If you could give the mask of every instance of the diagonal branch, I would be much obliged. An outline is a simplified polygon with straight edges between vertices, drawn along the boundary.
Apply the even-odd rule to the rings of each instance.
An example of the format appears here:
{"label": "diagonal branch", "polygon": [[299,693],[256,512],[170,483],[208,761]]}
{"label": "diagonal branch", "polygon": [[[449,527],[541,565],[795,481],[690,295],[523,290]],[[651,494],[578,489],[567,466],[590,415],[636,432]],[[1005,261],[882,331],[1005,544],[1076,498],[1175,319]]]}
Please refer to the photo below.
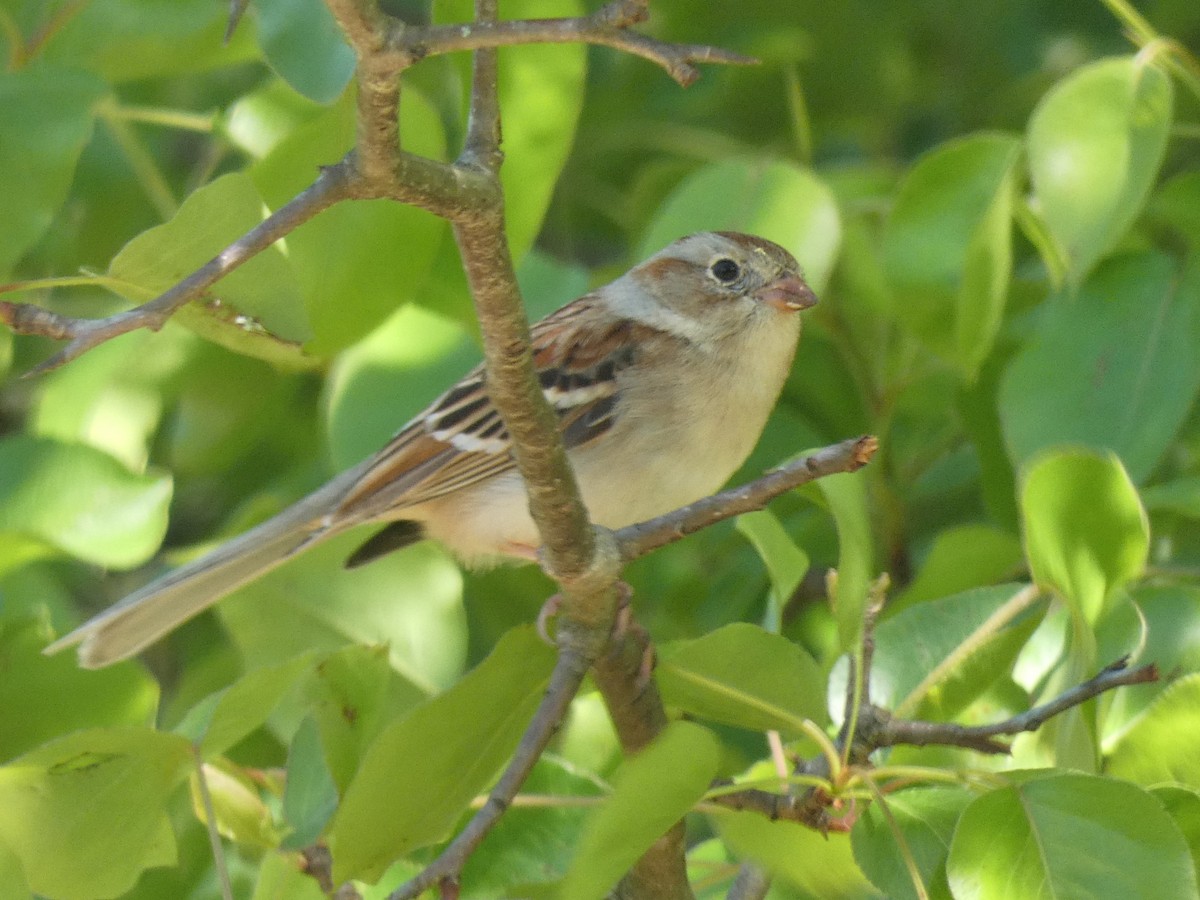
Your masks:
{"label": "diagonal branch", "polygon": [[763,508],[774,498],[787,491],[827,475],[855,471],[868,463],[879,447],[875,436],[864,436],[830,446],[790,462],[747,484],[724,491],[657,518],[620,529],[614,533],[622,556],[628,562],[724,519]]}
{"label": "diagonal branch", "polygon": [[349,159],[323,169],[313,184],[250,231],[232,243],[203,266],[159,296],[146,304],[99,319],[82,319],[62,315],[33,305],[0,301],[0,320],[17,333],[43,336],[70,341],[65,347],[27,373],[27,377],[56,368],[107,340],[140,328],[159,329],[182,306],[201,295],[220,279],[320,212],[339,201],[357,196],[357,187]]}
{"label": "diagonal branch", "polygon": [[[918,746],[956,746],[987,754],[1008,754],[1011,747],[995,738],[1035,730],[1051,718],[1118,687],[1150,682],[1159,679],[1157,667],[1152,664],[1129,670],[1126,656],[1106,667],[1091,679],[1065,691],[1053,700],[997,723],[977,726],[967,726],[955,723],[894,719],[888,710],[865,701],[858,709],[853,736],[845,725],[836,742],[839,751],[845,752],[849,741],[849,764],[858,767],[870,766],[870,755],[881,748],[901,745]],[[754,811],[771,820],[784,819],[823,831],[839,826],[828,813],[829,797],[823,789],[810,788],[799,793],[783,795],[757,789],[723,793],[709,798],[707,802],[733,809]],[[796,773],[827,780],[831,777],[830,763],[824,753],[797,764]],[[863,640],[870,639],[875,621],[869,619]]]}
{"label": "diagonal branch", "polygon": [[1000,722],[987,725],[965,726],[960,724],[891,719],[885,713],[876,716],[877,726],[866,739],[875,749],[900,744],[923,746],[931,744],[963,747],[983,753],[1005,754],[1011,751],[1008,745],[994,739],[999,735],[1012,735],[1035,730],[1050,719],[1105,692],[1119,687],[1156,681],[1160,676],[1154,664],[1128,669],[1128,657],[1122,657],[1105,668],[1092,678],[1064,692],[1052,701]]}
{"label": "diagonal branch", "polygon": [[466,861],[506,811],[564,718],[590,664],[588,656],[577,647],[568,646],[560,650],[549,684],[536,713],[507,767],[490,793],[485,805],[475,814],[465,827],[423,871],[389,895],[387,900],[412,900],[432,886],[456,883]]}
{"label": "diagonal branch", "polygon": [[[698,78],[697,63],[750,64],[752,58],[708,46],[665,43],[627,30],[648,17],[648,0],[615,0],[588,17],[500,22],[481,16],[474,24],[414,27],[384,14],[372,0],[325,0],[357,56],[358,107],[356,148],[344,160],[323,170],[312,185],[202,267],[151,302],[101,319],[91,320],[61,315],[33,305],[0,301],[0,320],[16,333],[45,336],[70,343],[27,374],[39,374],[60,366],[113,337],[141,328],[159,329],[178,308],[198,297],[223,276],[330,205],[342,200],[386,197],[422,208],[454,223],[500,201],[495,179],[480,178],[480,170],[498,167],[499,156],[489,162],[480,159],[474,139],[468,142],[467,153],[454,165],[403,152],[397,129],[401,72],[426,56],[523,44],[581,42],[607,46],[652,60],[684,85]],[[247,4],[232,0],[229,31],[234,27]]]}

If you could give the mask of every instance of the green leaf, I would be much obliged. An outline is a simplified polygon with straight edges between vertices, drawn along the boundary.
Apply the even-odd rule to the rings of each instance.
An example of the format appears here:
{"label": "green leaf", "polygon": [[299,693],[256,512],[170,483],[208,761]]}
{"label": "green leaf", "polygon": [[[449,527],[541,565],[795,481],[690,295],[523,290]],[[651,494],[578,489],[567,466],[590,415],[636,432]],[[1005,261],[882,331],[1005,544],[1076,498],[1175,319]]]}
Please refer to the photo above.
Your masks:
{"label": "green leaf", "polygon": [[1151,794],[1158,799],[1183,835],[1192,856],[1194,868],[1200,880],[1200,793],[1190,788],[1171,785],[1163,785],[1150,790]]}
{"label": "green leaf", "polygon": [[[271,811],[254,782],[232,762],[218,759],[203,764],[203,773],[218,833],[240,845],[266,850],[279,847],[281,836]],[[193,811],[198,821],[208,825],[207,807],[199,784],[199,777],[194,771],[189,782]]]}
{"label": "green leaf", "polygon": [[327,896],[316,879],[296,865],[294,857],[281,853],[262,855],[259,865],[258,877],[251,900],[327,900]]}
{"label": "green leaf", "polygon": [[846,834],[832,833],[826,836],[796,823],[784,821],[771,822],[758,813],[722,811],[709,813],[709,819],[722,838],[737,856],[755,862],[771,874],[804,891],[806,896],[828,900],[853,900],[873,896],[873,888],[854,861],[850,840]]}
{"label": "green leaf", "polygon": [[642,259],[680,237],[703,230],[733,230],[753,233],[774,241],[792,252],[804,268],[808,281],[819,293],[828,282],[840,243],[840,220],[836,202],[830,189],[810,172],[789,163],[765,160],[735,160],[709,164],[690,175],[668,196],[640,244]]}
{"label": "green leaf", "polygon": [[1012,361],[1000,384],[999,409],[1004,435],[1014,461],[1019,464],[1045,448],[1060,443],[1078,443],[1118,453],[1137,484],[1148,478],[1183,424],[1200,390],[1200,358],[1192,351],[1200,342],[1200,265],[1192,263],[1181,275],[1168,257],[1155,253],[1141,253],[1107,261],[1088,279],[1073,302],[1061,301],[1050,304],[1037,331]]}
{"label": "green leaf", "polygon": [[1150,201],[1148,213],[1155,223],[1165,225],[1194,249],[1200,246],[1200,171],[1188,171],[1174,177],[1161,186]]}
{"label": "green leaf", "polygon": [[861,634],[870,581],[874,570],[873,543],[865,480],[860,474],[842,473],[823,478],[813,486],[800,489],[803,495],[823,497],[836,526],[839,548],[836,589],[833,597],[834,613],[838,626],[838,634],[843,650],[856,645]]}
{"label": "green leaf", "polygon": [[754,547],[770,573],[771,591],[768,618],[770,631],[778,633],[782,625],[782,611],[809,568],[809,557],[789,536],[777,518],[768,510],[760,510],[739,516],[736,521],[736,527]]}
{"label": "green leaf", "polygon": [[36,900],[29,888],[17,856],[4,842],[0,840],[0,895],[13,900]]}
{"label": "green leaf", "polygon": [[1027,137],[1030,173],[1042,217],[1070,259],[1072,281],[1079,284],[1098,259],[1112,249],[1138,215],[1160,167],[1172,118],[1173,93],[1170,79],[1146,57],[1111,58],[1084,66],[1063,80],[1042,99],[1030,118]]}
{"label": "green leaf", "polygon": [[564,879],[559,896],[573,900],[601,900],[642,854],[703,797],[717,771],[719,748],[716,739],[706,730],[688,722],[672,722],[644,749],[624,763],[614,779],[614,791],[604,804],[589,817],[576,854]]}
{"label": "green leaf", "polygon": [[556,759],[542,756],[522,788],[522,794],[563,799],[563,802],[511,807],[488,835],[487,840],[471,854],[464,868],[461,881],[472,896],[478,898],[501,897],[514,894],[513,885],[544,885],[562,879],[580,841],[588,816],[588,807],[575,804],[572,800],[601,799],[605,793],[599,781]]}
{"label": "green leaf", "polygon": [[260,668],[247,674],[229,687],[212,695],[193,708],[175,730],[192,741],[203,759],[207,760],[219,756],[263,724],[287,691],[294,685],[302,672],[312,665],[311,655],[296,657],[280,665]]}
{"label": "green leaf", "polygon": [[528,627],[507,633],[485,661],[449,690],[385,729],[368,751],[333,822],[328,838],[334,861],[334,880],[339,883],[350,877],[375,882],[392,861],[420,847],[445,839],[470,801],[492,781],[517,744],[544,692],[555,655]]}
{"label": "green leaf", "polygon": [[173,864],[176,857],[175,842],[165,810],[166,800],[191,765],[190,745],[183,738],[139,728],[111,728],[80,731],[40,747],[0,769],[0,838],[19,858],[29,887],[38,894],[71,900],[120,895],[131,888],[144,868]]}
{"label": "green leaf", "polygon": [[319,0],[256,0],[252,7],[257,23],[257,37],[267,62],[276,73],[298,92],[319,103],[331,103],[340,95],[354,73],[355,57],[327,6]]}
{"label": "green leaf", "polygon": [[[1028,606],[1009,606],[1025,586],[1011,584],[971,590],[954,596],[918,604],[884,620],[878,627],[871,683],[873,701],[903,717],[942,720],[952,718],[990,688],[1000,678],[1004,677],[1041,619],[1044,604],[1033,613]],[[830,697],[834,706],[841,704],[848,667],[843,659],[831,676]]]}
{"label": "green leaf", "polygon": [[67,196],[80,153],[92,134],[96,108],[108,89],[104,83],[87,73],[63,67],[45,67],[0,73],[0,148],[0,194],[4,199],[4,213],[0,218],[0,278],[6,278],[27,250],[46,232]]}
{"label": "green leaf", "polygon": [[969,524],[940,531],[934,536],[933,543],[911,583],[888,603],[888,611],[891,616],[901,609],[935,598],[944,597],[975,587],[997,582],[1017,571],[1023,562],[1020,541],[1009,532],[984,524]]}
{"label": "green leaf", "polygon": [[1090,897],[1129,900],[1195,900],[1197,885],[1191,856],[1177,827],[1156,799],[1134,786],[1118,780],[1078,774],[1065,774],[1043,778],[993,791],[975,800],[964,812],[955,833],[947,866],[949,884],[956,900],[1021,900],[1033,897]]}
{"label": "green leaf", "polygon": [[918,161],[902,185],[887,228],[883,258],[895,295],[893,307],[897,321],[908,327],[930,348],[954,363],[966,378],[972,379],[991,348],[1000,327],[1012,266],[1012,205],[1021,143],[1009,135],[988,134],[971,136],[942,145]]}
{"label": "green leaf", "polygon": [[89,562],[122,570],[144,563],[157,550],[165,534],[172,483],[167,475],[134,475],[110,457],[92,448],[21,436],[0,439],[0,533],[7,531],[34,537],[55,548]]}
{"label": "green leaf", "polygon": [[1097,622],[1112,591],[1141,575],[1149,553],[1149,533],[1146,517],[1126,470],[1112,453],[1104,456],[1081,450],[1064,449],[1042,455],[1025,470],[1021,492],[1021,505],[1026,553],[1036,583],[1063,596],[1090,623]]}
{"label": "green leaf", "polygon": [[1148,513],[1170,512],[1191,519],[1200,519],[1200,474],[1180,478],[1147,488],[1140,493]]}
{"label": "green leaf", "polygon": [[304,719],[293,737],[288,754],[286,783],[283,798],[283,814],[292,831],[282,845],[284,849],[300,850],[313,844],[320,836],[336,811],[339,797],[338,788],[325,761],[319,730],[315,720],[310,717]]}
{"label": "green leaf", "polygon": [[[371,333],[338,356],[326,384],[326,424],[332,459],[338,468],[349,468],[380,448],[402,426],[479,361],[479,349],[458,324],[415,303],[400,308]],[[388,403],[379,403],[379,397],[389,397]]]}
{"label": "green leaf", "polygon": [[656,676],[665,702],[696,716],[756,731],[778,730],[794,737],[802,733],[801,720],[825,721],[823,676],[813,659],[798,646],[784,638],[748,624],[734,623],[693,641],[674,642],[660,647]]}
{"label": "green leaf", "polygon": [[[248,28],[239,29],[228,43],[222,41],[229,10],[208,0],[103,0],[82,5],[56,17],[54,24],[45,26],[47,43],[39,56],[57,65],[85,67],[111,82],[125,82],[208,71],[258,59]],[[41,3],[28,5],[45,8]]]}
{"label": "green leaf", "polygon": [[[1102,623],[1098,637],[1100,652],[1099,659],[1114,659],[1123,653],[1135,652],[1134,663],[1153,662],[1162,673],[1194,673],[1200,670],[1200,586],[1193,584],[1135,586],[1130,601],[1118,605]],[[1123,736],[1142,714],[1158,700],[1164,688],[1160,682],[1125,686],[1109,695],[1103,721],[1103,737],[1106,747],[1118,737]],[[1116,633],[1114,642],[1108,633],[1115,618],[1123,625]]]}
{"label": "green leaf", "polygon": [[1193,672],[1169,684],[1147,710],[1132,725],[1112,751],[1106,772],[1145,785],[1167,782],[1200,785],[1200,755],[1196,738],[1200,731],[1200,673]]}
{"label": "green leaf", "polygon": [[[136,304],[151,299],[197,269],[263,220],[264,204],[248,175],[233,173],[221,177],[189,195],[170,222],[147,230],[126,244],[110,264],[108,274],[113,288]],[[271,246],[220,280],[204,297],[181,308],[175,318],[203,336],[237,352],[277,362],[303,363],[299,347],[310,335],[298,281],[288,261],[277,246]]]}
{"label": "green leaf", "polygon": [[388,646],[390,666],[405,679],[393,688],[410,705],[453,683],[462,670],[466,652],[465,620],[462,605],[462,573],[440,548],[427,541],[357,569],[345,571],[343,562],[370,533],[370,529],[359,529],[320,545],[240,589],[216,610],[249,666],[277,665],[309,650],[338,650],[348,643]]}
{"label": "green leaf", "polygon": [[973,797],[961,788],[923,787],[889,794],[885,802],[895,824],[888,821],[879,805],[872,804],[850,833],[855,860],[872,882],[891,900],[916,900],[917,895],[910,872],[905,864],[894,828],[898,829],[917,867],[924,887],[947,892],[945,865],[955,827],[963,811]]}
{"label": "green leaf", "polygon": [[[292,231],[287,238],[288,258],[301,284],[314,339],[305,349],[314,355],[329,355],[357,341],[418,294],[445,233],[445,223],[416,208],[385,199],[344,201],[329,208]],[[334,107],[294,130],[253,167],[250,174],[270,207],[276,210],[313,182],[320,166],[334,164],[354,146],[356,106],[354,92],[349,90]],[[407,151],[440,159],[445,149],[445,135],[435,109],[417,90],[406,90],[401,108],[401,127]]]}
{"label": "green leaf", "polygon": [[0,728],[0,760],[8,760],[54,737],[82,728],[124,725],[145,725],[152,722],[159,698],[158,686],[141,665],[131,662],[93,671],[80,669],[73,655],[63,654],[47,657],[40,652],[49,639],[45,627],[28,619],[0,620],[0,666],[5,676],[0,679],[0,722],[19,723],[20,727]]}
{"label": "green leaf", "polygon": [[308,708],[318,728],[327,766],[339,792],[344,793],[354,776],[364,755],[384,725],[411,706],[411,690],[390,667],[388,646],[379,644],[374,646],[353,645],[331,654],[319,662],[306,686]]}

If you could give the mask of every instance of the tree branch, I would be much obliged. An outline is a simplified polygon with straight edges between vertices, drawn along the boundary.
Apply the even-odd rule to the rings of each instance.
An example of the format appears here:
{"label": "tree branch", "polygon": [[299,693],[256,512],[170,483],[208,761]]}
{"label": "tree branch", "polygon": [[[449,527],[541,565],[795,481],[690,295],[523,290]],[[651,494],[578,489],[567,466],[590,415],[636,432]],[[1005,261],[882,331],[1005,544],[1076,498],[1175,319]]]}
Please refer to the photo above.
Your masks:
{"label": "tree branch", "polygon": [[107,340],[140,328],[159,330],[176,310],[201,295],[220,279],[317,214],[335,203],[359,195],[351,159],[323,169],[313,184],[190,275],[153,300],[140,306],[99,319],[81,319],[63,315],[29,304],[0,301],[0,320],[17,333],[43,336],[70,341],[67,345],[25,375],[29,377],[58,367]]}
{"label": "tree branch", "polygon": [[789,490],[828,475],[855,471],[867,464],[879,447],[875,436],[865,436],[836,444],[792,461],[745,485],[727,490],[651,520],[622,528],[614,533],[623,560],[631,561],[724,519],[763,508],[774,498]]}
{"label": "tree branch", "polygon": [[1094,677],[1064,692],[1052,701],[997,723],[976,726],[909,720],[892,719],[885,711],[875,708],[875,726],[867,741],[876,749],[899,744],[918,746],[930,745],[957,746],[992,754],[1007,754],[1011,747],[993,739],[1001,735],[1012,735],[1035,730],[1048,720],[1105,692],[1118,687],[1155,681],[1160,677],[1154,664],[1128,669],[1128,657],[1122,657],[1106,667]]}
{"label": "tree branch", "polygon": [[[230,271],[322,210],[341,200],[385,197],[416,206],[457,224],[476,211],[499,202],[496,180],[479,177],[481,169],[495,171],[499,158],[487,162],[478,155],[478,144],[472,137],[459,164],[453,165],[403,152],[397,130],[401,72],[425,56],[519,44],[577,42],[604,45],[652,60],[684,85],[698,77],[697,63],[750,64],[754,59],[709,46],[668,44],[626,30],[648,16],[648,0],[614,0],[589,17],[501,22],[484,17],[472,24],[414,27],[383,14],[372,0],[326,0],[329,7],[356,54],[358,90],[357,148],[340,162],[329,167],[306,190],[192,274],[149,303],[97,320],[68,317],[33,305],[0,301],[0,320],[18,334],[42,335],[70,343],[26,375],[35,375],[56,368],[109,339],[140,328],[159,329],[178,308],[200,295]],[[246,4],[232,0],[228,33],[232,32]],[[477,78],[487,79],[487,67],[477,67]],[[475,121],[498,121],[490,112]]]}
{"label": "tree branch", "polygon": [[[633,623],[631,614],[629,620],[614,633],[605,653],[594,661],[592,675],[612,719],[623,753],[631,755],[645,748],[667,725],[667,716],[656,683],[649,677],[648,664],[652,659],[652,648],[645,630]],[[648,849],[621,882],[615,894],[616,898],[652,898],[658,900],[692,900],[693,894],[687,880],[686,863],[686,834],[683,821],[678,821]]]}
{"label": "tree branch", "polygon": [[[870,703],[864,691],[854,722],[854,734],[848,732],[852,718],[849,714],[834,745],[844,754],[850,741],[848,761],[851,766],[868,767],[872,753],[882,748],[900,745],[923,746],[956,746],[988,754],[1008,754],[1009,745],[994,739],[1000,735],[1012,735],[1037,729],[1049,719],[1114,688],[1158,680],[1159,674],[1155,664],[1129,670],[1126,656],[1108,666],[1092,678],[1064,692],[1052,701],[997,723],[978,726],[911,720],[894,719],[889,711]],[[795,794],[778,794],[757,789],[725,793],[709,798],[706,802],[737,810],[754,811],[773,821],[779,819],[797,822],[824,832],[837,824],[828,812],[830,797],[821,788],[810,788]],[[797,764],[796,773],[826,779],[832,775],[828,758],[820,754]],[[867,609],[863,640],[873,644],[873,632],[878,610],[871,604]],[[870,681],[869,654],[864,653],[863,680]],[[852,702],[853,682],[847,684],[847,704]]]}
{"label": "tree branch", "polygon": [[547,689],[530,725],[526,730],[511,760],[483,806],[463,829],[422,872],[390,894],[387,900],[412,900],[429,888],[441,884],[455,884],[467,860],[508,808],[562,721],[590,665],[587,643],[565,623],[567,637],[560,636],[560,651]]}
{"label": "tree branch", "polygon": [[537,43],[584,43],[604,46],[644,58],[661,68],[681,86],[688,86],[699,78],[698,64],[755,65],[758,60],[745,55],[706,45],[687,45],[662,42],[627,29],[647,17],[647,0],[626,0],[609,4],[591,16],[575,18],[555,18],[484,23],[399,28],[389,41],[389,53],[381,54],[381,62],[399,71],[424,57],[462,51]]}

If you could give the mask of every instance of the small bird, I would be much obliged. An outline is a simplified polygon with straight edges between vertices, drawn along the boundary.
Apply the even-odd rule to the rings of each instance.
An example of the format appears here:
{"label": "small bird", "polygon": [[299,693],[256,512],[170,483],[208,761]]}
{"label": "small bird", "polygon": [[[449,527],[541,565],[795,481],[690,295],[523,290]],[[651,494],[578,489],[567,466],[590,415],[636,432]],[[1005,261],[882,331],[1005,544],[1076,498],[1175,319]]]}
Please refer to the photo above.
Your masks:
{"label": "small bird", "polygon": [[[532,326],[532,354],[544,396],[558,414],[560,432],[592,522],[615,529],[660,515],[717,491],[753,450],[789,372],[800,332],[799,312],[817,301],[793,255],[776,244],[753,235],[704,231],[678,240],[614,281],[575,300]],[[479,365],[406,425],[377,453],[245,534],[155,580],[46,648],[48,654],[78,643],[81,666],[98,668],[129,657],[236,589],[316,543],[364,523],[385,523],[346,563],[354,567],[427,537],[439,541],[469,566],[507,558],[535,561],[539,542],[504,424],[488,396],[485,370]]]}

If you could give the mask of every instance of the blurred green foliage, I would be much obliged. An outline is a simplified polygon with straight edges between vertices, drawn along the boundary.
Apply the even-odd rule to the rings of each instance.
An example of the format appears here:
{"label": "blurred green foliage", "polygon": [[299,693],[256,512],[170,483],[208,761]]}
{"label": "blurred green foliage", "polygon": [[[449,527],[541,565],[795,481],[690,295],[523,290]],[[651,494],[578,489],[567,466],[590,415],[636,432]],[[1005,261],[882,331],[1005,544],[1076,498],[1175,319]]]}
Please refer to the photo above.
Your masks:
{"label": "blurred green foliage", "polygon": [[[871,579],[887,571],[892,586],[878,637],[872,697],[903,715],[979,723],[1026,710],[1129,652],[1174,682],[1124,689],[1016,740],[1012,761],[941,748],[899,748],[880,763],[925,766],[926,781],[873,804],[860,781],[845,801],[860,814],[851,834],[820,835],[749,813],[691,814],[690,870],[700,897],[722,897],[743,858],[776,876],[770,897],[1200,897],[1200,786],[1195,686],[1200,661],[1200,83],[1200,8],[1191,0],[1012,0],[807,3],[654,1],[646,32],[665,40],[714,44],[758,56],[759,67],[710,68],[686,91],[643,59],[571,44],[501,51],[509,234],[530,313],[540,317],[686,232],[718,227],[757,231],[793,249],[820,294],[779,407],[739,481],[807,449],[870,432],[883,448],[870,467],[779,499],[769,511],[709,529],[629,567],[639,618],[663,646],[662,687],[672,710],[704,724],[674,724],[648,755],[624,763],[595,694],[585,692],[528,789],[581,802],[515,809],[469,863],[462,896],[599,896],[669,821],[691,808],[714,775],[777,782],[760,729],[776,727],[806,756],[819,751],[803,719],[836,728]],[[423,544],[351,573],[339,568],[356,535],[320,548],[245,588],[135,661],[93,673],[37,649],[168,566],[260,520],[370,452],[478,357],[477,327],[448,227],[426,213],[378,201],[341,204],[315,218],[182,311],[160,333],[130,333],[37,380],[18,377],[54,350],[50,341],[0,334],[0,897],[216,897],[199,775],[202,770],[238,896],[321,896],[294,864],[298,848],[328,837],[339,876],[379,880],[364,896],[383,896],[451,833],[502,763],[542,688],[551,658],[526,629],[552,586],[534,567],[463,573],[439,547]],[[0,274],[5,298],[94,318],[151,298],[293,196],[354,143],[353,57],[318,0],[257,0],[227,45],[223,4],[208,0],[5,0],[0,9]],[[469,57],[429,58],[405,74],[401,132],[405,149],[450,160],[462,141]],[[392,0],[384,8],[411,21],[463,21],[466,0]],[[573,16],[599,7],[595,0],[510,0],[505,17]]]}

